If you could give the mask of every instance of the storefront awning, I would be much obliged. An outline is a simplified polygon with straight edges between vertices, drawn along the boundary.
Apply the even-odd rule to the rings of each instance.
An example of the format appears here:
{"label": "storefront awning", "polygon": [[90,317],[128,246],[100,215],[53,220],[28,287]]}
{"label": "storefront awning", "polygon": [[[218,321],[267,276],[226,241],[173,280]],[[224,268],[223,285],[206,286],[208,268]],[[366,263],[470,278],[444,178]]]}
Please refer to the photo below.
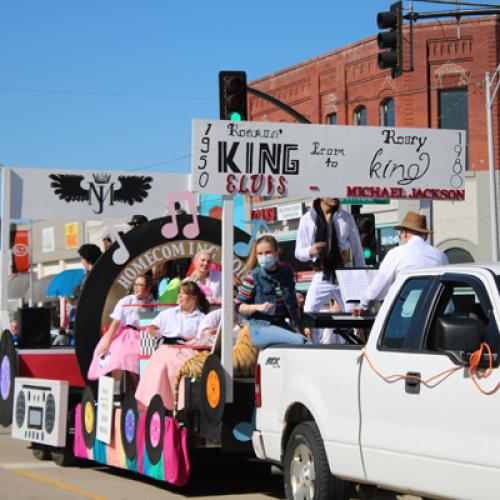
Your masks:
{"label": "storefront awning", "polygon": [[61,272],[53,277],[47,289],[47,295],[51,297],[63,296],[68,297],[73,296],[75,287],[81,283],[85,273],[83,269],[70,269]]}

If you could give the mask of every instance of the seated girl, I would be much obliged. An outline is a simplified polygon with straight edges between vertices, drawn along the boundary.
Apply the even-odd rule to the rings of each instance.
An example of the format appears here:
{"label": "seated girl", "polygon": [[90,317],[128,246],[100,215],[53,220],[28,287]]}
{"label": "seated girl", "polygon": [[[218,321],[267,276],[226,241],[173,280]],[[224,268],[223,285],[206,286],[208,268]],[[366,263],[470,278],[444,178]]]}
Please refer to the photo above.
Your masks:
{"label": "seated girl", "polygon": [[[222,308],[216,308],[218,309],[211,310],[202,320],[199,327],[197,338],[200,343],[212,346],[215,342],[217,334],[222,322]],[[238,304],[233,311],[233,333],[232,337],[233,343],[235,342],[242,319],[237,313]]]}
{"label": "seated girl", "polygon": [[206,250],[201,250],[194,256],[194,270],[190,276],[186,280],[191,280],[198,284],[205,294],[210,302],[219,301],[221,296],[221,272],[216,269],[212,269],[213,256],[211,252]]}
{"label": "seated girl", "polygon": [[295,284],[291,269],[278,263],[278,243],[272,235],[262,235],[254,243],[245,268],[250,272],[242,280],[237,299],[240,304],[239,313],[248,318],[251,340],[256,347],[264,347],[271,344],[303,344],[308,341],[304,336],[296,332],[297,316],[297,310]]}
{"label": "seated girl", "polygon": [[178,370],[184,363],[188,359],[198,352],[196,349],[188,347],[200,345],[197,339],[199,326],[209,307],[208,301],[198,285],[191,281],[185,281],[180,286],[178,301],[178,306],[166,309],[159,314],[153,321],[149,331],[152,334],[160,333],[166,343],[158,348],[149,360],[139,382],[135,395],[140,409],[145,409],[154,395],[160,394],[167,409],[173,409],[173,402],[175,379]]}
{"label": "seated girl", "polygon": [[88,374],[89,380],[96,380],[101,376],[111,373],[117,384],[115,392],[118,392],[118,387],[124,371],[139,374],[140,333],[139,310],[141,304],[150,303],[152,299],[150,295],[152,282],[150,275],[142,275],[135,279],[133,287],[133,294],[124,297],[118,301],[113,312],[110,316],[112,321],[108,330],[101,338],[96,346]]}

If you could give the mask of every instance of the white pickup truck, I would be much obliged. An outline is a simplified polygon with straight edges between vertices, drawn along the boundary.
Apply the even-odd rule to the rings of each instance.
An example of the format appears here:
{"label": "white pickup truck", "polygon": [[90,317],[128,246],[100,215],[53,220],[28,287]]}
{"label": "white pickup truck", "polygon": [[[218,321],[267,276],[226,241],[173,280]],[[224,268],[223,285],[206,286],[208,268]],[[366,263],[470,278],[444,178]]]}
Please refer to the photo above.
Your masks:
{"label": "white pickup truck", "polygon": [[[260,351],[256,377],[256,428],[252,439],[255,452],[260,459],[283,466],[285,489],[288,498],[307,499],[346,498],[350,482],[376,485],[396,491],[429,496],[483,500],[500,498],[500,389],[500,339],[498,326],[500,322],[500,265],[457,265],[402,272],[393,285],[374,320],[365,345],[355,343],[355,337],[351,336],[350,344],[329,346],[273,346]],[[475,351],[479,361],[476,371],[471,366],[471,355]],[[314,317],[317,325],[325,322],[325,314]],[[485,371],[491,365],[489,376],[480,376],[477,370]],[[485,351],[479,356],[479,349],[482,344]]]}

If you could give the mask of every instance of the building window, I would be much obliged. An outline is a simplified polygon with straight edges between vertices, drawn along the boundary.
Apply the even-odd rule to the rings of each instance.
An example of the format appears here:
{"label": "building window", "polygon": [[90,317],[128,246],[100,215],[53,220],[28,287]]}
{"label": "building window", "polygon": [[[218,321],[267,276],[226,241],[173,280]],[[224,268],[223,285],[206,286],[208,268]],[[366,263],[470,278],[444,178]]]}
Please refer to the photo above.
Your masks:
{"label": "building window", "polygon": [[380,107],[380,126],[386,126],[395,127],[395,110],[394,99],[388,98],[381,102]]}
{"label": "building window", "polygon": [[445,251],[445,253],[448,258],[450,264],[467,263],[474,262],[474,257],[466,250],[458,247],[454,247]]}
{"label": "building window", "polygon": [[353,121],[354,125],[362,126],[366,126],[367,124],[367,110],[365,106],[359,106],[354,110]]}
{"label": "building window", "polygon": [[439,101],[439,116],[438,125],[440,129],[465,130],[467,134],[466,153],[466,169],[468,169],[468,99],[467,88],[461,88],[459,89],[450,89],[440,90],[438,95]]}
{"label": "building window", "polygon": [[327,124],[334,125],[338,124],[337,123],[337,117],[336,113],[332,113],[328,115],[327,116]]}

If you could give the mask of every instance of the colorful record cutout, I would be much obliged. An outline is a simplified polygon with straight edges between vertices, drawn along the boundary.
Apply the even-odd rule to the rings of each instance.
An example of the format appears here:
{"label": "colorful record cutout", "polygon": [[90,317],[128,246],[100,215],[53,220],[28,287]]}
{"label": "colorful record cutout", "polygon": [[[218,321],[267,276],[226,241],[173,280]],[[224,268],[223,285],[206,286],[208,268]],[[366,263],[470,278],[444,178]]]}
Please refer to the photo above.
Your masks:
{"label": "colorful record cutout", "polygon": [[94,445],[96,436],[96,410],[94,393],[90,387],[86,386],[83,392],[81,403],[82,406],[81,411],[81,422],[83,438],[87,449],[92,449]]}
{"label": "colorful record cutout", "polygon": [[210,355],[206,360],[202,371],[200,385],[201,383],[201,407],[202,415],[211,425],[216,426],[221,422],[222,415],[224,411],[225,403],[225,376],[219,358],[215,355]]}
{"label": "colorful record cutout", "polygon": [[147,453],[151,464],[153,465],[159,462],[163,448],[163,443],[165,428],[165,410],[161,396],[157,394],[151,400],[147,410],[145,426],[145,441]]}
{"label": "colorful record cutout", "polygon": [[136,454],[137,442],[137,429],[139,416],[138,412],[136,399],[132,393],[126,393],[121,404],[121,419],[120,424],[122,445],[126,456],[129,460],[133,460]]}
{"label": "colorful record cutout", "polygon": [[14,343],[11,334],[9,330],[4,330],[1,336],[0,343],[0,424],[5,427],[9,426],[12,423],[13,411],[14,385],[16,373],[16,356]]}

